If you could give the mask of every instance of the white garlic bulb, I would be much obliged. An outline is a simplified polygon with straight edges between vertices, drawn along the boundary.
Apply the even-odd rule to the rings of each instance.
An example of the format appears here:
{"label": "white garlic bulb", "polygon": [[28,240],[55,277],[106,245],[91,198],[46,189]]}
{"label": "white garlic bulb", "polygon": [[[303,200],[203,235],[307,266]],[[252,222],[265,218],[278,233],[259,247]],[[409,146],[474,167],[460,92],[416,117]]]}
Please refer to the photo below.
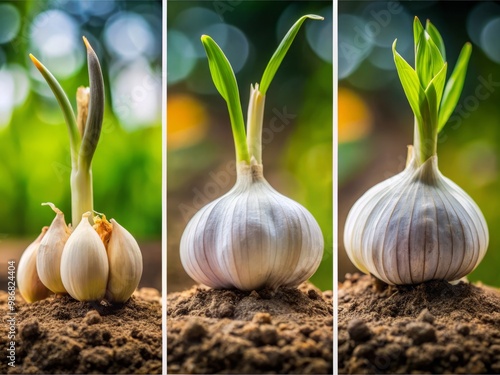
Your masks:
{"label": "white garlic bulb", "polygon": [[109,271],[108,261],[105,247],[101,239],[94,228],[89,223],[90,211],[82,215],[82,219],[66,243],[62,254],[61,263],[61,275],[64,286],[69,294],[74,298],[80,301],[93,301],[102,299],[105,294]]}
{"label": "white garlic bulb", "polygon": [[71,231],[65,223],[64,215],[53,203],[44,203],[44,205],[49,205],[56,214],[56,216],[52,222],[47,232],[43,238],[38,249],[36,264],[38,274],[43,284],[54,293],[61,294],[67,292],[61,279],[60,269],[61,265],[61,258],[64,247],[71,233]]}
{"label": "white garlic bulb", "polygon": [[437,156],[433,156],[419,166],[415,159],[412,146],[410,147],[408,164],[403,172],[371,188],[357,201],[350,211],[345,225],[344,242],[346,251],[354,265],[366,273],[370,273],[389,284],[414,284],[432,280],[458,280],[472,271],[484,257],[488,244],[488,229],[484,218],[479,208],[474,202],[462,189],[449,179],[443,176],[438,169]]}
{"label": "white garlic bulb", "polygon": [[181,261],[186,271],[194,280],[214,288],[226,288],[235,287],[242,290],[251,290],[265,287],[276,288],[280,286],[296,286],[310,277],[317,269],[321,260],[323,251],[323,239],[320,228],[314,218],[304,207],[274,190],[263,176],[262,167],[254,162],[250,166],[241,162],[238,166],[238,176],[236,184],[227,194],[203,207],[189,222],[182,236],[180,247]]}
{"label": "white garlic bulb", "polygon": [[106,299],[111,302],[125,303],[128,300],[137,287],[142,276],[143,266],[142,257],[139,246],[134,238],[129,232],[113,219],[111,219],[112,229],[107,246],[107,254],[109,266],[109,274],[106,291]]}
{"label": "white garlic bulb", "polygon": [[41,281],[37,273],[36,264],[37,252],[42,239],[48,230],[48,227],[43,227],[41,233],[35,241],[28,246],[20,258],[17,273],[17,284],[22,297],[29,303],[31,303],[48,297],[52,293]]}

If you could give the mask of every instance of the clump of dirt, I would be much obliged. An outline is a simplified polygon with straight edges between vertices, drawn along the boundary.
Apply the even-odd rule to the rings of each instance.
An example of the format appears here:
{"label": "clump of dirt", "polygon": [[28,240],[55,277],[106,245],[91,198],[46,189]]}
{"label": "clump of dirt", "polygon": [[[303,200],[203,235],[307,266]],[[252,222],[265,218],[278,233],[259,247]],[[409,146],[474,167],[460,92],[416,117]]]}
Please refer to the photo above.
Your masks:
{"label": "clump of dirt", "polygon": [[[15,367],[8,366],[8,361],[4,360],[0,361],[0,373],[17,374],[46,373],[82,373],[86,374],[99,373],[144,373],[153,374],[162,372],[162,319],[161,298],[157,289],[143,288],[134,293],[130,300],[122,306],[112,306],[95,303],[79,302],[68,296],[53,297],[27,305],[19,296],[16,301],[16,344]],[[7,348],[9,343],[7,322],[3,322],[0,337],[0,347]],[[7,316],[7,293],[0,291],[0,307],[3,316]]]}
{"label": "clump of dirt", "polygon": [[274,292],[267,290],[244,292],[236,290],[217,290],[196,286],[186,291],[167,295],[167,373],[233,373],[278,373],[331,374],[333,369],[333,318],[332,291],[322,292],[310,284],[306,283],[297,288],[281,288]]}
{"label": "clump of dirt", "polygon": [[347,274],[345,282],[339,285],[338,344],[339,373],[371,374],[376,373],[457,373],[500,373],[500,292],[494,289],[462,282],[452,285],[444,281],[434,281],[414,286],[388,286],[368,276],[352,275]]}

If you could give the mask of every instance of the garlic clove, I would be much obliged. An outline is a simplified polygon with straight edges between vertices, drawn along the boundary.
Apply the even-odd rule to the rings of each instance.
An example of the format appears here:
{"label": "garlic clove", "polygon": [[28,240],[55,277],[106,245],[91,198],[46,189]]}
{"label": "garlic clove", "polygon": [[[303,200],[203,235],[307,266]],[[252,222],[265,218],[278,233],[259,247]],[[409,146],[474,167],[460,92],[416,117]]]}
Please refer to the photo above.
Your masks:
{"label": "garlic clove", "polygon": [[267,287],[275,289],[281,286],[296,286],[310,277],[316,270],[320,264],[323,252],[323,238],[319,226],[313,217],[304,207],[274,190],[264,178],[262,172],[262,165],[254,162],[251,166],[244,163],[238,165],[238,178],[236,184],[226,195],[207,205],[195,214],[185,229],[180,245],[181,261],[186,271],[194,280],[214,288],[224,288],[235,287],[241,290],[252,290]]}
{"label": "garlic clove", "polygon": [[89,222],[90,212],[82,214],[82,219],[66,243],[62,254],[61,263],[61,274],[62,282],[68,293],[77,300],[82,301],[93,301],[102,299],[105,294],[109,271],[108,261],[105,247],[101,239]]}
{"label": "garlic clove", "polygon": [[71,232],[65,222],[64,215],[53,203],[45,203],[42,205],[49,205],[56,214],[47,232],[41,241],[37,252],[36,265],[37,271],[41,281],[48,289],[57,294],[67,293],[61,279],[60,268],[62,252],[66,242],[70,236]]}
{"label": "garlic clove", "polygon": [[479,208],[469,196],[458,186],[439,172],[436,156],[432,157],[419,167],[411,151],[411,159],[404,171],[368,190],[353,206],[347,218],[344,234],[345,248],[350,258],[359,269],[366,273],[370,273],[389,284],[414,284],[436,279],[452,281],[457,280],[468,274],[479,264],[486,252],[489,237],[486,222]]}
{"label": "garlic clove", "polygon": [[43,227],[41,233],[36,240],[29,245],[23,253],[19,261],[17,273],[17,282],[19,290],[23,298],[29,303],[44,299],[53,293],[41,282],[36,269],[37,252],[41,242],[49,227]]}
{"label": "garlic clove", "polygon": [[112,229],[107,247],[107,254],[109,265],[109,275],[106,293],[106,299],[111,302],[122,303],[126,302],[130,297],[137,287],[141,279],[143,268],[142,255],[138,244],[134,237],[129,232],[113,219],[111,219]]}

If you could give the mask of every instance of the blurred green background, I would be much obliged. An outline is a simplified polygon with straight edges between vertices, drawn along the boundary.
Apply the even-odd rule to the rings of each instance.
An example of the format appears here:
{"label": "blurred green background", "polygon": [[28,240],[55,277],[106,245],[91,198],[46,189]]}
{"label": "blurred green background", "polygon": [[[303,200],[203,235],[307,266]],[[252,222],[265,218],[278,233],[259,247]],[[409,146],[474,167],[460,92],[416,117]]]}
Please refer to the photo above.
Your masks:
{"label": "blurred green background", "polygon": [[[9,259],[18,259],[22,251],[39,233],[42,226],[51,224],[54,214],[48,207],[41,207],[42,202],[51,201],[64,212],[67,221],[71,220],[69,179],[70,171],[69,138],[63,116],[51,91],[28,57],[29,53],[35,55],[57,78],[76,109],[75,93],[78,86],[88,86],[86,52],[81,35],[87,37],[100,59],[106,87],[106,103],[104,123],[99,145],[93,159],[94,209],[114,218],[134,235],[140,243],[144,259],[144,273],[141,285],[161,288],[161,252],[162,214],[161,173],[162,169],[161,90],[161,56],[162,46],[161,1],[58,1],[0,1],[0,258],[3,265]],[[0,275],[5,274],[7,267],[0,265]]]}
{"label": "blurred green background", "polygon": [[412,66],[414,60],[412,26],[414,16],[418,16],[423,24],[427,18],[437,27],[444,39],[450,75],[463,44],[472,41],[473,50],[463,92],[457,108],[440,135],[438,146],[439,164],[441,172],[462,187],[478,204],[485,216],[490,230],[490,245],[484,260],[468,278],[500,287],[500,235],[496,229],[500,224],[500,180],[499,176],[500,140],[500,45],[497,38],[500,34],[500,4],[496,2],[445,2],[439,1],[383,2],[339,1],[339,148],[338,152],[339,184],[339,276],[342,281],[345,273],[356,271],[346,255],[343,245],[343,230],[348,211],[359,197],[370,187],[403,170],[407,151],[406,146],[412,143],[413,129],[413,115],[405,96],[395,70],[391,48],[394,39],[398,38],[398,50]]}
{"label": "blurred green background", "polygon": [[[332,289],[332,227],[332,86],[332,1],[210,1],[167,1],[167,243],[167,280],[168,292],[180,290],[194,284],[182,268],[179,256],[179,244],[182,233],[188,221],[202,206],[227,192],[235,182],[234,145],[226,104],[214,87],[200,38],[202,34],[208,34],[219,44],[231,63],[238,81],[244,116],[248,105],[250,84],[259,81],[267,63],[284,35],[297,19],[304,14],[313,13],[325,16],[325,21],[305,22],[278,71],[266,96],[263,138],[263,155],[264,173],[268,181],[279,191],[304,205],[315,217],[320,224],[325,240],[325,250],[323,262],[311,281],[323,289]],[[271,131],[270,124],[273,118],[277,119],[277,131]]]}

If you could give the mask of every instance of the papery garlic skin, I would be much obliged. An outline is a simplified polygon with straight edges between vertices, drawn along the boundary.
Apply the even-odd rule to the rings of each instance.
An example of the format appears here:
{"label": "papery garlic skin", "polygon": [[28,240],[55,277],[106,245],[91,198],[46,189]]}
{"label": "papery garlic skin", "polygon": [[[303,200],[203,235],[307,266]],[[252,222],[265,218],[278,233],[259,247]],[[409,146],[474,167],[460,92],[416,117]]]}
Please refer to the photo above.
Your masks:
{"label": "papery garlic skin", "polygon": [[348,215],[345,226],[344,239],[345,248],[350,259],[361,271],[371,274],[389,284],[416,284],[431,280],[457,280],[473,271],[485,255],[489,239],[487,224],[478,206],[460,187],[440,173],[435,155],[419,166],[410,148],[411,159],[403,172],[371,188],[355,203]]}
{"label": "papery garlic skin", "polygon": [[59,294],[63,294],[67,292],[61,279],[60,269],[62,252],[66,243],[70,236],[71,231],[66,224],[64,214],[51,203],[46,203],[43,205],[49,205],[56,214],[47,232],[43,238],[38,249],[36,264],[38,274],[43,284],[54,293]]}
{"label": "papery garlic skin", "polygon": [[106,299],[111,302],[122,303],[126,302],[130,297],[137,287],[141,279],[143,268],[142,255],[138,244],[134,237],[129,232],[113,219],[111,219],[112,229],[107,248],[107,254],[109,265],[109,275],[106,293]]}
{"label": "papery garlic skin", "polygon": [[36,267],[37,252],[41,242],[49,227],[43,227],[42,231],[36,240],[29,245],[23,253],[19,261],[17,272],[17,284],[22,297],[29,303],[44,299],[53,293],[41,282],[41,281],[38,275]]}
{"label": "papery garlic skin", "polygon": [[238,165],[238,176],[236,184],[227,194],[203,207],[189,222],[182,236],[180,247],[181,261],[188,275],[198,282],[214,288],[237,288],[241,290],[252,290],[267,287],[275,289],[281,286],[293,287],[308,279],[317,269],[321,261],[324,244],[321,231],[315,219],[304,207],[274,190],[262,175],[262,165],[253,162],[251,166],[243,162]]}
{"label": "papery garlic skin", "polygon": [[105,247],[101,239],[89,222],[90,211],[82,215],[82,219],[66,243],[62,254],[61,263],[61,275],[64,286],[69,294],[75,299],[79,301],[94,301],[102,299],[105,294],[109,271],[108,261]]}

